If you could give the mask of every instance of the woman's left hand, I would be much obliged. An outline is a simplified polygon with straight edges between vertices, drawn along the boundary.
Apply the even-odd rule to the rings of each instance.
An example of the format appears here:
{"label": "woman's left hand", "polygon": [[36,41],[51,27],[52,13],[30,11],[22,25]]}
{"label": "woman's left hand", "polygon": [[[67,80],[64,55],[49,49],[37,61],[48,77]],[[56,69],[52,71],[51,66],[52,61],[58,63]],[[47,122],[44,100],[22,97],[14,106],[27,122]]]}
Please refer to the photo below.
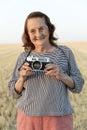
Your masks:
{"label": "woman's left hand", "polygon": [[72,89],[76,88],[75,87],[75,85],[73,79],[67,75],[63,73],[61,73],[60,69],[57,65],[53,64],[47,64],[45,68],[45,74],[49,76],[55,76],[56,78],[57,79],[61,81]]}
{"label": "woman's left hand", "polygon": [[54,76],[58,79],[60,79],[60,73],[61,75],[59,67],[57,65],[53,64],[47,64],[45,67],[45,74],[49,76]]}

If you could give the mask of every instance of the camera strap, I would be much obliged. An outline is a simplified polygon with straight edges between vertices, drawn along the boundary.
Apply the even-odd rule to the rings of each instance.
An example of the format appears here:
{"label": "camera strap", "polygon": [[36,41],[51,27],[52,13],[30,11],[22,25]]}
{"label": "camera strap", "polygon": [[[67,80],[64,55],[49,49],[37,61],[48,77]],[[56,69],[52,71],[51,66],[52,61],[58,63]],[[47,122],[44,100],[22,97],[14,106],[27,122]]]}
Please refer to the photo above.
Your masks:
{"label": "camera strap", "polygon": [[30,55],[31,51],[32,50],[30,50],[27,55],[26,58]]}
{"label": "camera strap", "polygon": [[22,64],[18,69],[19,72],[21,67],[25,62],[27,57],[30,55],[31,51],[31,49],[26,56],[25,59]]}
{"label": "camera strap", "polygon": [[70,65],[69,58],[67,54],[68,53],[64,51],[62,47],[61,49],[61,46],[57,46],[57,48],[61,50],[61,51],[65,56],[67,58],[68,64],[68,73],[70,74],[69,70],[70,72]]}

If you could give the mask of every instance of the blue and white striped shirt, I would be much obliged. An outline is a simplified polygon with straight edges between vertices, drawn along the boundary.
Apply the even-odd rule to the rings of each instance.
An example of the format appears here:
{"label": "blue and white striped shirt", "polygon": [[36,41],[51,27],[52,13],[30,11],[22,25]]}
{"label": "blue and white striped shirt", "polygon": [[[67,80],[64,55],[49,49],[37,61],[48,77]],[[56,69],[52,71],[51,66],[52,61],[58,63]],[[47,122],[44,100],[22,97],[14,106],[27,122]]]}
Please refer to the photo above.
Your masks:
{"label": "blue and white striped shirt", "polygon": [[74,93],[79,93],[82,89],[84,82],[84,81],[80,72],[78,68],[73,54],[70,48],[69,48],[65,46],[59,46],[52,52],[39,53],[33,52],[30,53],[30,56],[36,56],[45,57],[49,57],[51,61],[52,62],[57,65],[58,65],[62,73],[63,72],[65,74],[70,76],[73,80],[75,84],[75,89],[70,89],[70,87],[65,85],[62,81],[58,80],[55,77],[47,76],[43,73],[45,72],[35,72],[35,74],[27,77],[24,83],[23,90],[20,94],[17,93],[14,88],[15,84],[19,77],[19,73],[18,69],[23,63],[24,62],[27,55],[27,52],[22,52],[19,57],[15,66],[11,80],[9,82],[8,86],[13,97],[18,98],[18,105],[17,103],[18,108],[23,110],[25,114],[25,115],[38,116],[49,116],[47,115],[54,116],[61,116],[70,114],[74,112],[74,111],[70,103],[68,95],[68,90],[72,91]]}

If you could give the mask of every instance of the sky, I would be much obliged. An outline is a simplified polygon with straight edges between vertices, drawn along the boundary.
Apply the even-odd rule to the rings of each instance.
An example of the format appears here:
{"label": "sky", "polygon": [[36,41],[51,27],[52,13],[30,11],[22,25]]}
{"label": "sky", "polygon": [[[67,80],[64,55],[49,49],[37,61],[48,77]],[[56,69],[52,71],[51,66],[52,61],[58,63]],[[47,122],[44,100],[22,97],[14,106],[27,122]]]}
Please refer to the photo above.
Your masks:
{"label": "sky", "polygon": [[87,41],[87,0],[0,0],[0,43],[20,43],[22,42],[21,38],[23,33],[24,25],[25,20],[28,14],[29,14],[33,11],[40,11],[44,13],[49,17],[51,21],[55,26],[56,27],[55,34],[59,39],[60,42],[72,42]]}

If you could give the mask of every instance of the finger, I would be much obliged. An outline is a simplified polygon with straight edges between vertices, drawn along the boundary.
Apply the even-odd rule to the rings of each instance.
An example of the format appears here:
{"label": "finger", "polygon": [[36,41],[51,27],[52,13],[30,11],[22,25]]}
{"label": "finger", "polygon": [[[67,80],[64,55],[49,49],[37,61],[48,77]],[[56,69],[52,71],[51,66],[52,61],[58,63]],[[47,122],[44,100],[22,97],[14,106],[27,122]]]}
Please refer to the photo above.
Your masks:
{"label": "finger", "polygon": [[28,66],[24,65],[21,67],[21,70],[32,70],[32,68]]}
{"label": "finger", "polygon": [[47,75],[51,75],[49,76],[55,75],[56,71],[54,70],[49,70],[48,72],[47,70],[45,74]]}
{"label": "finger", "polygon": [[21,70],[20,73],[21,76],[26,76],[24,77],[29,76],[33,74],[34,74],[34,72],[30,70]]}
{"label": "finger", "polygon": [[24,62],[24,64],[22,65],[29,66],[29,63],[28,62]]}
{"label": "finger", "polygon": [[27,70],[26,72],[26,76],[30,76],[34,74],[35,74],[35,72]]}
{"label": "finger", "polygon": [[54,76],[59,75],[59,69],[57,68],[55,69],[53,69],[45,71],[45,74],[50,76]]}
{"label": "finger", "polygon": [[55,64],[49,64],[51,63],[45,65],[47,66],[44,67],[52,66]]}
{"label": "finger", "polygon": [[45,69],[46,71],[50,70],[58,68],[57,67],[57,66],[50,64],[48,65],[46,65]]}

